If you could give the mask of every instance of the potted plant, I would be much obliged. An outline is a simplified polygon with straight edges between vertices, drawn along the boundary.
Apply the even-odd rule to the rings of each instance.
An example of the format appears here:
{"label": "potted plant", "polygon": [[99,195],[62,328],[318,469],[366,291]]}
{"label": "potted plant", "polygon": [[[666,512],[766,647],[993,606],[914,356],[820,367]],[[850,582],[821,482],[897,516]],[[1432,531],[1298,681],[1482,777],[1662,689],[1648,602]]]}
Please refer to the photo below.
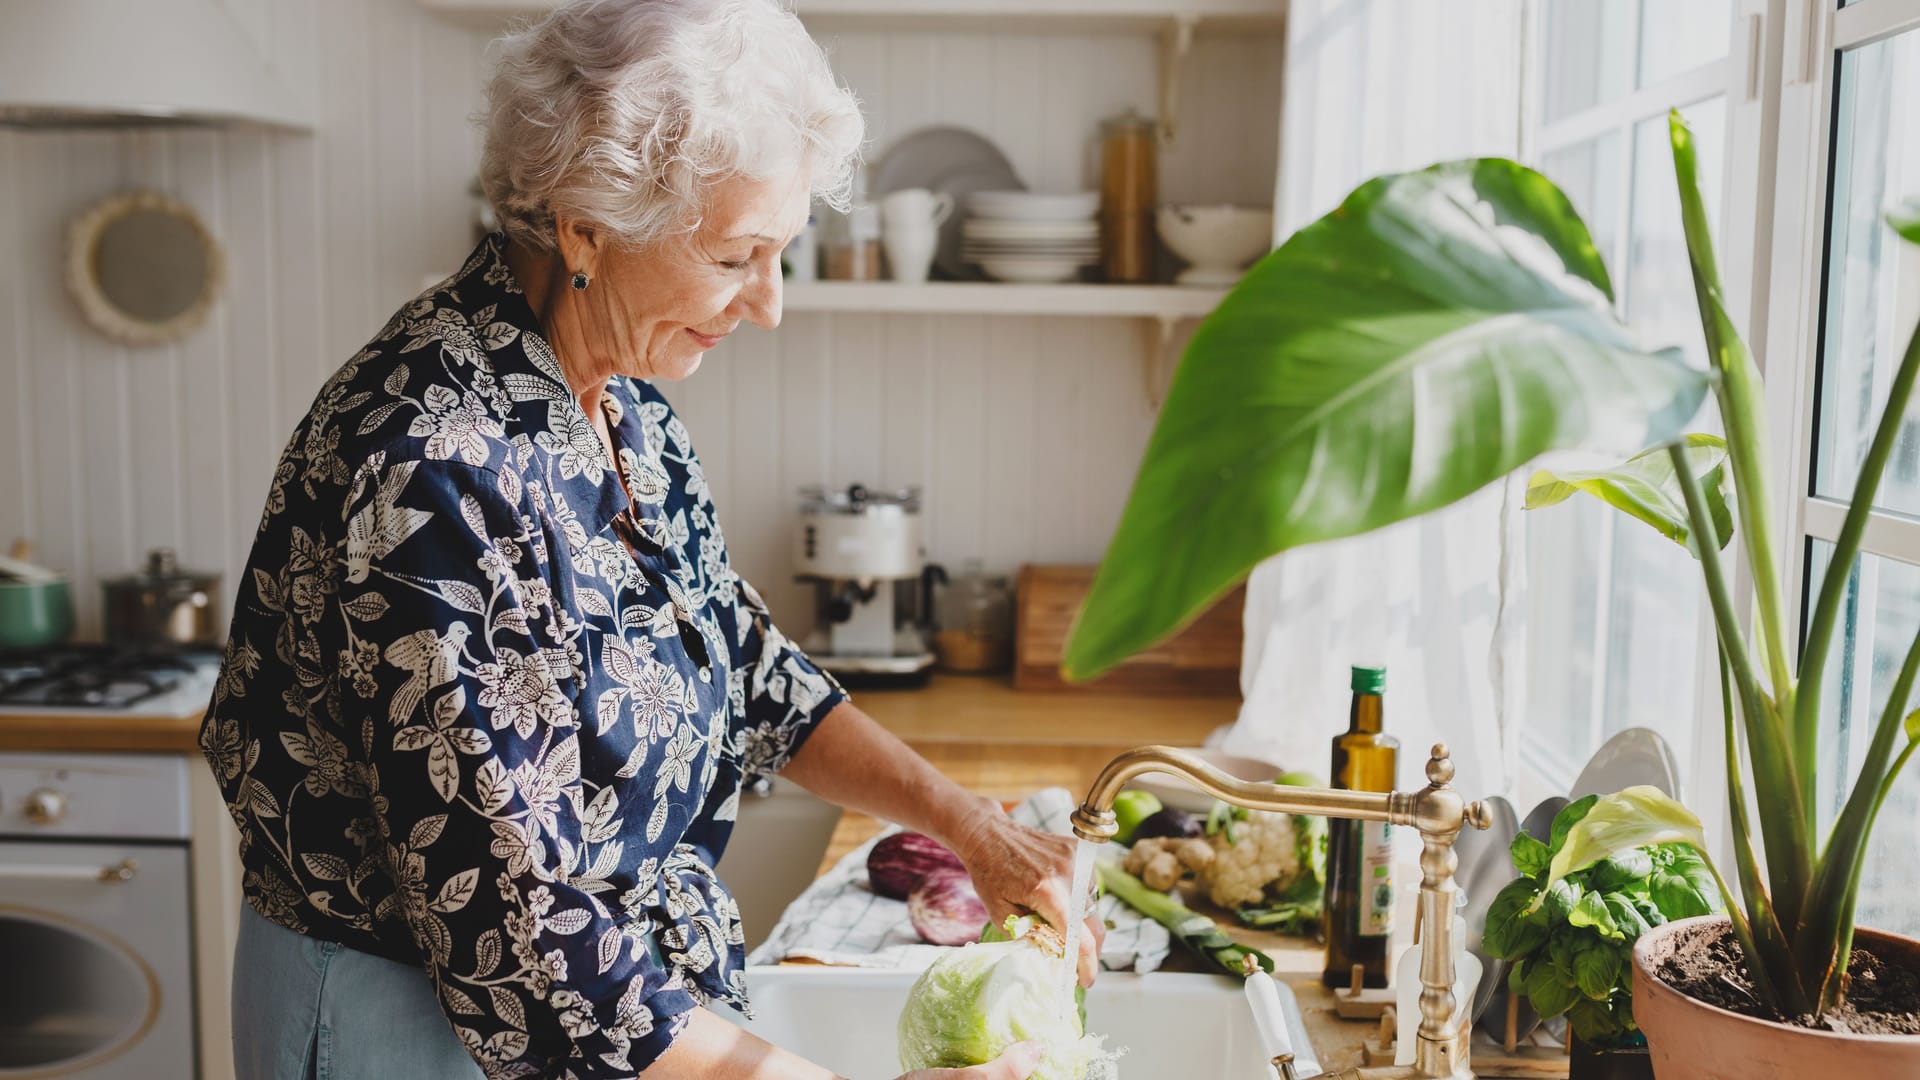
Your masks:
{"label": "potted plant", "polygon": [[[1920,1076],[1920,1035],[1837,1033],[1830,1024],[1856,1025],[1860,994],[1920,977],[1920,941],[1853,928],[1854,904],[1870,833],[1884,796],[1920,743],[1920,720],[1905,713],[1920,669],[1920,640],[1909,653],[1843,810],[1823,844],[1814,836],[1820,689],[1851,566],[1920,369],[1920,332],[1906,347],[1798,648],[1790,648],[1781,577],[1770,532],[1767,413],[1758,369],[1724,307],[1689,131],[1676,112],[1670,125],[1685,236],[1711,364],[1697,371],[1673,351],[1643,352],[1613,314],[1611,281],[1586,229],[1564,196],[1545,178],[1509,161],[1483,158],[1373,179],[1255,265],[1195,334],[1167,396],[1126,509],[1070,640],[1064,666],[1070,678],[1090,678],[1184,624],[1266,557],[1301,544],[1362,533],[1456,501],[1552,450],[1614,447],[1638,454],[1614,470],[1534,477],[1528,502],[1538,506],[1584,490],[1683,543],[1699,559],[1717,631],[1726,709],[1726,778],[1739,897],[1708,862],[1729,913],[1675,921],[1642,936],[1635,950],[1634,1007],[1662,1080],[1797,1076],[1839,1068],[1861,1077]],[[1633,789],[1597,802],[1549,863],[1547,886],[1620,851],[1649,843],[1686,842],[1706,851],[1696,818],[1652,789]],[[1754,619],[1748,632],[1720,551],[1737,529],[1753,584]],[[1715,1005],[1655,974],[1714,965],[1701,982],[1744,986]],[[1726,438],[1681,433],[1709,390],[1716,399]],[[1920,244],[1920,201],[1888,218],[1902,238]],[[1848,980],[1863,945],[1873,979]]]}
{"label": "potted plant", "polygon": [[1641,934],[1672,921],[1721,911],[1718,885],[1700,855],[1685,844],[1652,844],[1621,851],[1550,885],[1547,880],[1553,856],[1563,848],[1571,831],[1598,800],[1589,795],[1565,807],[1554,817],[1547,841],[1522,832],[1513,840],[1509,854],[1519,875],[1490,904],[1483,941],[1489,954],[1511,962],[1509,990],[1527,997],[1541,1018],[1568,1015],[1571,1042],[1570,1080],[1651,1080],[1654,1076],[1646,1040],[1635,1020],[1632,1001],[1632,952]]}

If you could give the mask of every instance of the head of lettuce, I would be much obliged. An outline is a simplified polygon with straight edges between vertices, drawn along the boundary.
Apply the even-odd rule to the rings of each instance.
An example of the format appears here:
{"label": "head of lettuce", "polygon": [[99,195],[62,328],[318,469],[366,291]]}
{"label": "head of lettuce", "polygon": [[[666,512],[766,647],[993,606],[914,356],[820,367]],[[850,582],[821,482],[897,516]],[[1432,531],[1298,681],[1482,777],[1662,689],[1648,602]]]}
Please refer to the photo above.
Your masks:
{"label": "head of lettuce", "polygon": [[1058,933],[1030,919],[1009,919],[1005,934],[946,952],[923,973],[910,990],[898,1022],[898,1037],[902,1069],[959,1068],[991,1062],[1016,1042],[1031,1042],[1042,1048],[1042,1057],[1030,1080],[1091,1080],[1110,1075],[1114,1054],[1103,1049],[1103,1037],[1086,1035],[1074,992],[1075,980],[1063,973],[1063,943]]}

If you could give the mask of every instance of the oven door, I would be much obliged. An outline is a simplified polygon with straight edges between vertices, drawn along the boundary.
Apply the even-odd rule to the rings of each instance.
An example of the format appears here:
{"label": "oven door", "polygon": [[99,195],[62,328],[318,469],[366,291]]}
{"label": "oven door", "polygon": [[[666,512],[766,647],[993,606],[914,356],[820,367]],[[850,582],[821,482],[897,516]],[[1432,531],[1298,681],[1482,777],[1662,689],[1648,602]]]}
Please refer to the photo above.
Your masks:
{"label": "oven door", "polygon": [[0,843],[0,990],[0,1079],[67,1078],[74,1080],[193,1077],[194,1059],[188,868],[186,847],[82,842]]}

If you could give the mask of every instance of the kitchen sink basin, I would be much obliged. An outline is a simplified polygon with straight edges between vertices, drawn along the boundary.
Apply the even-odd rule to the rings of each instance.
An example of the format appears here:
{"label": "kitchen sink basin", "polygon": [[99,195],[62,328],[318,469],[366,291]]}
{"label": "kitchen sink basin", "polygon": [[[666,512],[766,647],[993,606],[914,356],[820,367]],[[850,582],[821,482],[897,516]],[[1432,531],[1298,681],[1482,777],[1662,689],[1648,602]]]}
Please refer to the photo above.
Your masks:
{"label": "kitchen sink basin", "polygon": [[[1118,1075],[1129,1080],[1206,1077],[1210,1080],[1273,1080],[1242,988],[1234,979],[1206,974],[1104,972],[1086,997],[1088,1029],[1127,1051],[1118,1063]],[[749,1022],[723,1009],[721,1013],[763,1038],[847,1077],[890,1078],[900,1074],[895,1031],[899,1010],[918,972],[790,967],[751,967],[746,975],[757,1018]],[[1310,1050],[1298,1006],[1286,985],[1275,983],[1294,1043],[1298,1073],[1308,1077],[1321,1071]]]}

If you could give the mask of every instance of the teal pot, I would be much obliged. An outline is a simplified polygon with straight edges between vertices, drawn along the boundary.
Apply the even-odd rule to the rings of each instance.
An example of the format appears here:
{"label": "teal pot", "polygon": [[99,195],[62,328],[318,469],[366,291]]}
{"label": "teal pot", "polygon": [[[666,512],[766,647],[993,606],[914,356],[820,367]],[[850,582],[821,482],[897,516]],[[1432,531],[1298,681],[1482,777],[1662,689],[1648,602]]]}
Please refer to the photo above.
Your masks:
{"label": "teal pot", "polygon": [[1596,1047],[1575,1035],[1569,1054],[1569,1080],[1655,1080],[1650,1049],[1644,1044],[1637,1047],[1615,1048]]}
{"label": "teal pot", "polygon": [[65,579],[42,582],[27,582],[0,578],[0,648],[32,648],[58,644],[65,641],[73,627],[73,611],[68,583]]}

